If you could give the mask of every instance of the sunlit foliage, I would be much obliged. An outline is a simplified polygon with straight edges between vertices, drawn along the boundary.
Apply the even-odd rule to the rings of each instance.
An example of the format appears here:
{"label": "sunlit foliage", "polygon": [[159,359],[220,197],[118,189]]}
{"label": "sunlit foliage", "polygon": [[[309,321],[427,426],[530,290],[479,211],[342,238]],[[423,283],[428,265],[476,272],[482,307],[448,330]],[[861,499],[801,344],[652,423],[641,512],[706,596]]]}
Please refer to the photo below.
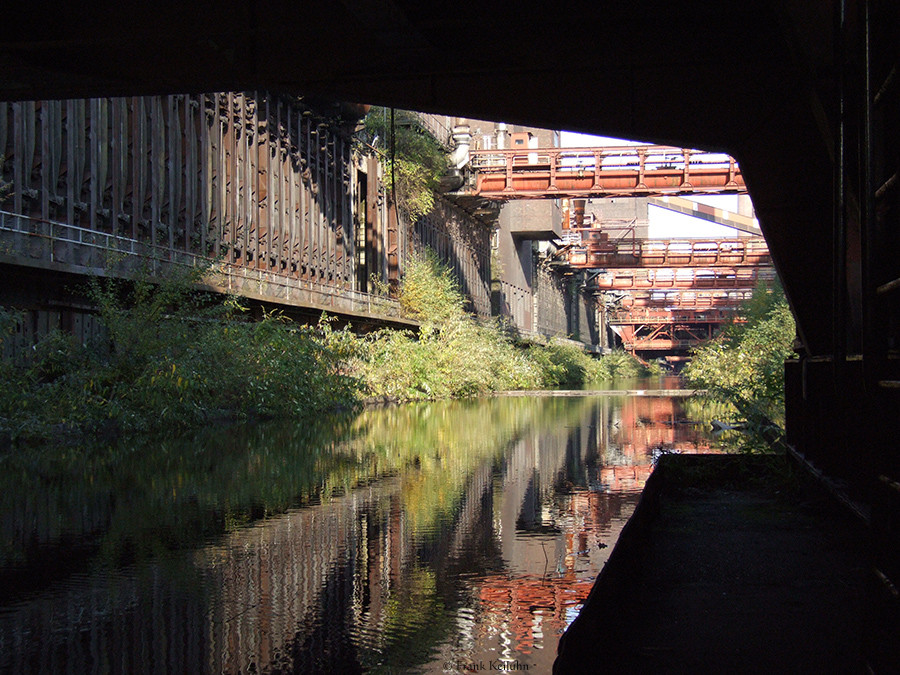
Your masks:
{"label": "sunlit foliage", "polygon": [[420,127],[413,113],[396,109],[392,115],[389,109],[373,106],[365,118],[364,139],[378,151],[383,166],[385,187],[396,197],[398,207],[413,220],[430,213],[434,206],[435,196],[441,177],[447,168],[447,155],[435,139]]}
{"label": "sunlit foliage", "polygon": [[[214,419],[243,419],[252,417],[307,416],[356,403],[360,383],[341,368],[354,346],[340,333],[332,330],[326,321],[316,326],[295,325],[274,312],[257,321],[243,321],[244,310],[235,299],[196,294],[193,273],[159,278],[140,275],[132,280],[96,279],[89,289],[106,334],[90,344],[81,344],[71,335],[55,330],[39,341],[25,359],[3,358],[2,370],[8,384],[0,400],[0,432],[7,442],[39,441],[70,434],[118,434],[138,431],[186,428]],[[7,312],[5,323],[15,322]]]}
{"label": "sunlit foliage", "polygon": [[780,285],[770,289],[760,285],[740,314],[746,320],[729,325],[718,338],[696,349],[691,362],[684,372],[688,382],[694,386],[707,389],[713,397],[726,401],[732,406],[734,419],[746,422],[755,427],[771,424],[784,425],[784,361],[793,355],[792,346],[795,335],[795,323]]}
{"label": "sunlit foliage", "polygon": [[[96,279],[88,290],[106,332],[91,344],[81,344],[71,335],[55,330],[32,346],[25,357],[11,358],[15,350],[4,348],[0,368],[7,386],[0,390],[0,440],[5,443],[40,442],[64,437],[97,436],[183,429],[217,420],[281,417],[310,418],[327,411],[353,408],[367,398],[397,401],[470,397],[501,390],[578,387],[586,383],[643,374],[637,361],[622,353],[595,358],[573,343],[553,339],[546,344],[520,344],[496,322],[481,323],[464,310],[464,298],[449,270],[431,253],[409,262],[401,287],[400,302],[406,314],[420,322],[418,331],[382,330],[361,338],[348,330],[334,330],[325,317],[315,326],[297,324],[274,312],[252,321],[238,299],[196,292],[199,272],[158,278],[140,274],[130,280]],[[14,340],[19,315],[5,310],[0,315],[0,341]]]}

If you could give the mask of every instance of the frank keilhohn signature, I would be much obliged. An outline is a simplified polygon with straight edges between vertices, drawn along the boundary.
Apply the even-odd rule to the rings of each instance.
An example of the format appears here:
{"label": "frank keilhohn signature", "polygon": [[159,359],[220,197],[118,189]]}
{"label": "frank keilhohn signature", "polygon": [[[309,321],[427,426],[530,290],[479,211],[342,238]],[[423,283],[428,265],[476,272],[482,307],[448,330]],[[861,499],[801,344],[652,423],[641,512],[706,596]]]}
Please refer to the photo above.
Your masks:
{"label": "frank keilhohn signature", "polygon": [[513,672],[520,671],[525,672],[530,671],[534,664],[522,663],[516,660],[463,661],[448,661],[443,664],[443,672]]}

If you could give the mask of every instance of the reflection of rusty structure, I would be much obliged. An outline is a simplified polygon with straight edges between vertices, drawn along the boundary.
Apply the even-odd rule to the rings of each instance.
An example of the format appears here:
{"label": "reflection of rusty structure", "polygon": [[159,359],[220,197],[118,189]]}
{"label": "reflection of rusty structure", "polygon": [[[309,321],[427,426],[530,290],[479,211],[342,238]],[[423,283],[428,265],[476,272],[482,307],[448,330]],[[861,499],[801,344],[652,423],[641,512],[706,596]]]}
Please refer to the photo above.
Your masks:
{"label": "reflection of rusty structure", "polygon": [[[454,508],[422,518],[410,513],[403,476],[382,479],[330,500],[237,528],[214,543],[119,571],[101,570],[0,613],[1,671],[55,671],[62,662],[76,672],[92,672],[112,653],[123,671],[247,672],[251,667],[307,672],[348,672],[379,664],[389,650],[405,650],[402,636],[428,633],[429,622],[442,617],[465,633],[467,654],[523,653],[548,670],[558,634],[572,620],[636,503],[656,448],[690,450],[695,429],[678,424],[678,403],[662,398],[593,399],[535,400],[534,405],[556,405],[572,422],[562,428],[555,413],[543,427],[523,427],[498,460],[453,464],[464,470]],[[106,501],[78,509],[89,532],[104,520],[88,514],[110,508]],[[447,635],[444,657],[455,658],[455,640]]]}
{"label": "reflection of rusty structure", "polygon": [[680,409],[680,402],[674,398],[641,396],[624,399],[620,410],[621,416],[617,435],[618,444],[622,449],[623,457],[628,458],[627,465],[642,465],[652,463],[654,452],[671,451],[686,453],[707,452],[712,451],[708,441],[695,425],[685,424]]}
{"label": "reflection of rusty structure", "polygon": [[[545,648],[555,643],[556,635],[566,628],[569,622],[567,615],[585,600],[593,585],[591,581],[578,579],[570,572],[562,576],[550,575],[539,578],[489,576],[484,578],[479,595],[481,606],[485,616],[480,629],[485,636],[494,633],[508,634],[516,643],[520,652],[528,654],[535,648]],[[549,644],[544,643],[545,636]]]}

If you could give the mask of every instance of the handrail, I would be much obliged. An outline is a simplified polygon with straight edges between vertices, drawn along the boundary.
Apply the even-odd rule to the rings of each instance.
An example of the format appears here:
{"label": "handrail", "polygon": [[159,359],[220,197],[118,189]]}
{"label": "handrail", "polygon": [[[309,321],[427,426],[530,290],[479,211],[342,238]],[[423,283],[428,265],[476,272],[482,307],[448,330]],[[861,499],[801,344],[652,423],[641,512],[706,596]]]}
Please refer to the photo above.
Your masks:
{"label": "handrail", "polygon": [[731,309],[714,309],[696,310],[680,308],[675,309],[647,308],[633,308],[626,310],[615,310],[608,314],[609,323],[615,325],[644,323],[663,324],[681,323],[686,324],[711,323],[717,324],[731,321],[735,315]]}
{"label": "handrail", "polygon": [[[317,305],[331,307],[338,311],[362,312],[389,318],[402,318],[401,308],[396,300],[355,290],[315,283],[270,271],[255,269],[221,261],[194,253],[146,243],[136,239],[68,224],[0,210],[0,231],[27,235],[50,243],[46,260],[51,263],[63,263],[53,244],[77,245],[103,252],[104,256],[91,265],[78,264],[82,267],[91,267],[98,269],[109,262],[110,254],[132,256],[160,263],[185,267],[209,267],[215,272],[224,275],[230,288],[232,281],[251,282],[256,288],[273,287],[284,290],[282,294],[271,294],[273,298],[290,298],[293,292],[299,291],[313,297]],[[336,307],[339,301],[344,301],[350,306],[342,308]]]}
{"label": "handrail", "polygon": [[691,289],[701,288],[708,289],[741,288],[752,288],[760,281],[770,281],[776,277],[774,267],[727,267],[697,268],[691,267],[622,269],[598,274],[591,279],[590,289],[600,291],[610,290]]}
{"label": "handrail", "polygon": [[[706,267],[771,265],[771,258],[765,241],[760,238],[718,239],[687,239],[667,240],[633,239],[611,241],[599,238],[603,234],[599,229],[583,228],[581,243],[571,243],[560,252],[559,257],[571,267],[580,268],[631,268],[654,267]],[[583,234],[589,231],[598,235],[585,243]]]}

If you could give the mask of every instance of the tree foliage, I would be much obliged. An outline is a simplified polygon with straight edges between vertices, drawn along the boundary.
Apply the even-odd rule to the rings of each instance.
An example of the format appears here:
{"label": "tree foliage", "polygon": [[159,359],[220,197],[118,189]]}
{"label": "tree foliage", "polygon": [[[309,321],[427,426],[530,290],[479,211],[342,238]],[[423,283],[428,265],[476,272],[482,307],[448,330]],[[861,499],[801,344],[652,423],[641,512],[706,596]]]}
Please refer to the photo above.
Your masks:
{"label": "tree foliage", "polygon": [[435,194],[448,165],[447,156],[440,144],[428,133],[421,128],[412,112],[395,109],[392,123],[391,110],[380,107],[372,107],[365,118],[364,139],[379,151],[384,169],[384,184],[396,197],[398,208],[414,220],[431,212],[435,203]]}
{"label": "tree foliage", "polygon": [[710,394],[731,404],[736,416],[754,426],[772,424],[784,425],[784,361],[793,355],[792,346],[795,335],[794,320],[780,285],[776,284],[772,289],[760,285],[739,314],[745,320],[733,322],[714,340],[696,349],[683,374],[691,384],[709,390]]}

